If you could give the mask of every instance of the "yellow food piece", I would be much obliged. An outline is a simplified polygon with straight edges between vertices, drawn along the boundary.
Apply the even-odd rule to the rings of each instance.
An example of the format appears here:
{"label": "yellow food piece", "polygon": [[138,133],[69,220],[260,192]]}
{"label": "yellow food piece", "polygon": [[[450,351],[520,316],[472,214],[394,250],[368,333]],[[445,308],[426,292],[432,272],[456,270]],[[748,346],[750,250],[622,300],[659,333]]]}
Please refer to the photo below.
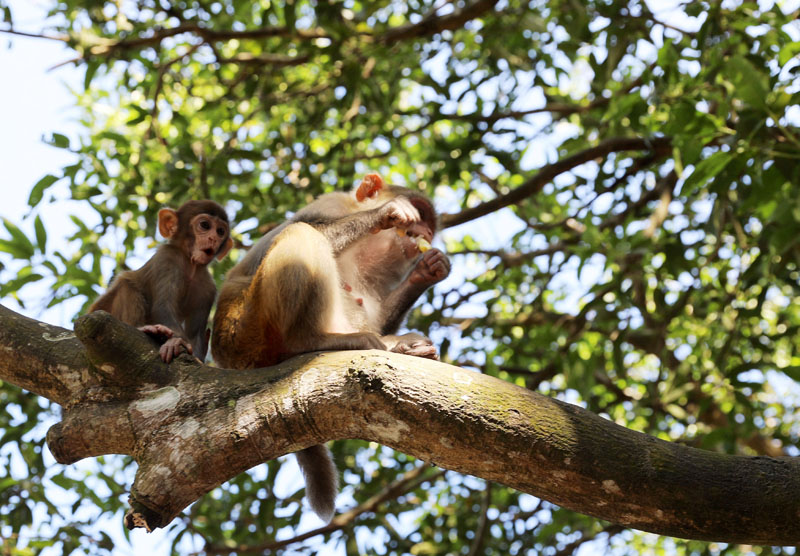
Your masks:
{"label": "yellow food piece", "polygon": [[[433,248],[430,243],[424,238],[420,236],[411,237],[415,242],[419,251],[423,253]],[[396,228],[397,235],[404,238],[407,234],[405,229]]]}

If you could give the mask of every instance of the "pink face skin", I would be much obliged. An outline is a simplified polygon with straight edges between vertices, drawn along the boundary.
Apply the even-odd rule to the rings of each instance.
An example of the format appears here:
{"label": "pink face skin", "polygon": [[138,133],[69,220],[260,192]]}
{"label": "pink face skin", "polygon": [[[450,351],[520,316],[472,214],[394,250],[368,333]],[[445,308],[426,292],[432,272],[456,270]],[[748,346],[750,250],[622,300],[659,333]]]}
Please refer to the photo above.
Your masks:
{"label": "pink face skin", "polygon": [[407,258],[411,259],[417,256],[420,252],[416,242],[415,237],[421,237],[428,241],[429,243],[433,241],[435,222],[432,209],[428,203],[421,199],[411,198],[410,202],[416,208],[420,215],[420,219],[409,226],[405,229],[405,236],[400,236],[401,246]]}
{"label": "pink face skin", "polygon": [[207,214],[199,214],[191,220],[190,225],[194,235],[194,240],[191,251],[191,262],[197,265],[208,265],[218,254],[225,241],[228,236],[228,224],[217,217]]}
{"label": "pink face skin", "polygon": [[411,259],[421,254],[415,237],[422,237],[430,243],[433,237],[433,234],[429,227],[422,223],[417,222],[405,230],[405,235],[396,237],[406,258]]}

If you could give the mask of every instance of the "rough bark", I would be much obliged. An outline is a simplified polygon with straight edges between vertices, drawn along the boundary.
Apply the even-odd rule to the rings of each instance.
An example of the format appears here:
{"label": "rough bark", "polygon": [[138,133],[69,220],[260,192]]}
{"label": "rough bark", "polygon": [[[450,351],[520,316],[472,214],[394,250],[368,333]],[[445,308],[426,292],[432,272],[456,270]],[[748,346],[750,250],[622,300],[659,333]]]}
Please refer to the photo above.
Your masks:
{"label": "rough bark", "polygon": [[48,432],[48,445],[59,463],[110,453],[131,454],[140,465],[131,491],[131,510],[125,520],[130,527],[162,528],[191,503],[216,486],[259,463],[308,446],[335,439],[358,438],[381,443],[442,467],[498,482],[572,509],[629,527],[677,537],[754,544],[793,545],[800,543],[800,461],[794,458],[747,457],[719,454],[665,442],[614,424],[587,411],[487,376],[441,363],[378,351],[352,351],[302,355],[275,367],[244,371],[216,369],[183,355],[169,366],[161,362],[155,345],[143,334],[99,311],[76,321],[75,333],[30,320],[0,306],[0,377],[63,405],[63,421]]}

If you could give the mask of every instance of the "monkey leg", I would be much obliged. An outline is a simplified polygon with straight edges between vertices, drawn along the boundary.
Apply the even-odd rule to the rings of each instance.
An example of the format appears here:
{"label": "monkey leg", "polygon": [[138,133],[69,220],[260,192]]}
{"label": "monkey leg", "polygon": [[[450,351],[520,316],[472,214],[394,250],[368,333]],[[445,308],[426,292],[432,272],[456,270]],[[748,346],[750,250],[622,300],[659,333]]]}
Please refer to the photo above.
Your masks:
{"label": "monkey leg", "polygon": [[267,328],[276,332],[287,352],[293,354],[316,350],[357,349],[386,349],[377,335],[357,329],[351,322],[344,308],[343,292],[335,257],[329,243],[322,234],[309,225],[302,223],[297,223],[288,227],[277,237],[259,266],[250,287],[250,294],[258,311],[264,316]]}
{"label": "monkey leg", "polygon": [[123,273],[118,276],[108,291],[104,294],[91,306],[90,311],[102,310],[106,311],[121,321],[133,326],[139,327],[146,324],[147,314],[147,301],[142,293],[132,282],[127,273]]}
{"label": "monkey leg", "polygon": [[277,235],[252,277],[237,277],[226,282],[221,290],[214,320],[212,354],[217,364],[234,368],[251,368],[271,365],[303,352],[320,350],[361,349],[386,349],[376,334],[359,330],[352,325],[344,308],[343,295],[336,261],[329,243],[321,233],[305,223],[294,223]]}

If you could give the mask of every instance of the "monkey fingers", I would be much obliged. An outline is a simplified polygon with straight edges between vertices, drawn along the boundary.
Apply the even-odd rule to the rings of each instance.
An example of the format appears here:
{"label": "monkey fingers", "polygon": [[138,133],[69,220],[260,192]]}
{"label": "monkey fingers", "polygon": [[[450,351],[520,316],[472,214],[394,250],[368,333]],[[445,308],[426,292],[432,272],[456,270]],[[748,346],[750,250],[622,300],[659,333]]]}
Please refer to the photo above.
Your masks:
{"label": "monkey fingers", "polygon": [[425,252],[408,278],[412,283],[419,284],[431,285],[439,282],[448,276],[450,271],[450,262],[444,253],[437,249],[432,249]]}
{"label": "monkey fingers", "polygon": [[161,347],[159,352],[163,361],[169,363],[184,351],[190,354],[193,354],[193,350],[191,344],[184,339],[179,337],[172,337],[165,342]]}
{"label": "monkey fingers", "polygon": [[417,208],[412,204],[407,197],[399,196],[384,204],[380,209],[382,216],[380,226],[384,229],[388,229],[396,227],[407,227],[416,222],[420,221],[421,217]]}

